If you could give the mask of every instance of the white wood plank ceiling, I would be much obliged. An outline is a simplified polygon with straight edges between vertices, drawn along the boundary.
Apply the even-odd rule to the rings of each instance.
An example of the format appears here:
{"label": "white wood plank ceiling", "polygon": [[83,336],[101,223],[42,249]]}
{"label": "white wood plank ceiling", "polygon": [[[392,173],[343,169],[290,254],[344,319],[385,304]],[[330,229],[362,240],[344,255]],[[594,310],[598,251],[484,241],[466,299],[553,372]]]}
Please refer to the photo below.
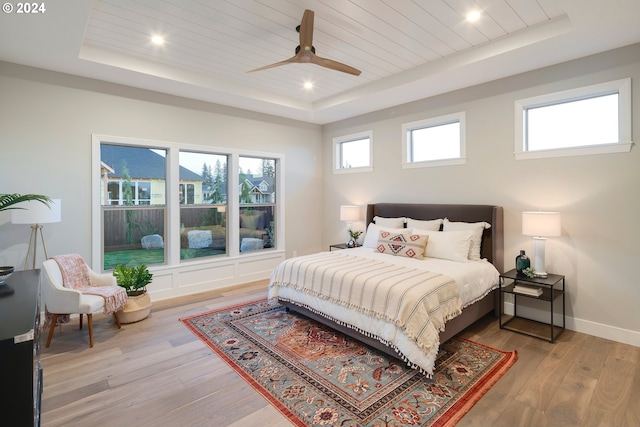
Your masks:
{"label": "white wood plank ceiling", "polygon": [[[58,24],[76,26],[75,35],[82,31],[81,41],[76,39],[77,59],[83,63],[76,73],[102,79],[235,106],[266,112],[322,123],[367,111],[355,101],[362,100],[372,108],[375,100],[385,98],[388,105],[408,99],[389,95],[393,89],[402,87],[439,75],[422,94],[427,95],[511,74],[506,56],[500,66],[505,69],[492,71],[480,78],[466,75],[474,72],[471,63],[490,69],[483,61],[543,43],[576,31],[581,20],[592,24],[598,17],[583,18],[578,0],[165,0],[97,0],[90,2],[74,0],[85,8],[76,9],[75,17],[85,11],[86,19],[80,28],[69,19]],[[306,8],[315,11],[313,42],[317,55],[344,63],[363,71],[359,77],[323,68],[313,64],[290,64],[252,73],[248,70],[290,58],[298,44],[297,27]],[[12,61],[9,42],[0,43],[0,59]],[[596,13],[606,7],[607,0],[584,0]],[[521,71],[546,64],[527,60],[519,64]],[[150,42],[153,36],[163,36],[165,44],[158,46]],[[624,45],[640,38],[636,31],[626,37]],[[479,12],[479,20],[472,22],[465,18],[472,12]],[[610,0],[610,2],[638,5],[637,0]],[[63,19],[63,14],[54,12],[45,19]],[[38,61],[33,58],[16,62],[38,65]],[[314,83],[311,91],[303,88],[304,82]],[[456,84],[445,81],[447,76],[456,77]],[[560,61],[551,55],[547,63]],[[374,106],[385,107],[385,101]],[[6,46],[7,58],[2,58]]]}

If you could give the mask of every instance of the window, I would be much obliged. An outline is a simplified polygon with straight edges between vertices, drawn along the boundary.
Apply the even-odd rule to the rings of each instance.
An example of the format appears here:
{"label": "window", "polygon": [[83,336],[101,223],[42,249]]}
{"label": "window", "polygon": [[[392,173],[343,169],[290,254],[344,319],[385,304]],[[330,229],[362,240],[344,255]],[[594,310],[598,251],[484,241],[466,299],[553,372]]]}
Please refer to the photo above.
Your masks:
{"label": "window", "polygon": [[153,150],[149,147],[136,147],[107,144],[100,144],[101,177],[106,183],[107,192],[104,192],[105,185],[101,185],[102,192],[101,202],[103,256],[103,270],[112,269],[118,264],[128,265],[139,261],[146,264],[165,264],[166,255],[164,244],[166,213],[166,150]]}
{"label": "window", "polygon": [[402,124],[403,150],[403,167],[407,168],[464,164],[466,155],[465,132],[465,113],[461,112],[414,122]]}
{"label": "window", "polygon": [[113,269],[117,264],[134,265],[142,264],[175,266],[196,260],[207,261],[228,257],[236,257],[243,252],[278,249],[278,241],[283,242],[277,235],[281,197],[277,197],[280,171],[285,157],[277,154],[240,152],[236,150],[196,146],[184,146],[167,142],[149,141],[93,135],[93,203],[92,216],[94,239],[93,262],[102,265],[103,271]]}
{"label": "window", "polygon": [[334,138],[334,172],[338,173],[345,172],[361,172],[372,171],[372,132],[365,132],[356,134]]}
{"label": "window", "polygon": [[629,151],[631,146],[631,109],[630,78],[516,101],[516,144],[515,151],[517,159],[539,158]]}
{"label": "window", "polygon": [[179,191],[180,215],[180,260],[186,260],[210,256],[223,255],[227,253],[227,184],[228,180],[227,171],[228,155],[182,150],[179,153],[180,178]]}
{"label": "window", "polygon": [[239,231],[240,253],[272,248],[276,246],[275,235],[276,194],[276,173],[278,164],[276,159],[240,156],[239,161],[238,189],[239,205]]}

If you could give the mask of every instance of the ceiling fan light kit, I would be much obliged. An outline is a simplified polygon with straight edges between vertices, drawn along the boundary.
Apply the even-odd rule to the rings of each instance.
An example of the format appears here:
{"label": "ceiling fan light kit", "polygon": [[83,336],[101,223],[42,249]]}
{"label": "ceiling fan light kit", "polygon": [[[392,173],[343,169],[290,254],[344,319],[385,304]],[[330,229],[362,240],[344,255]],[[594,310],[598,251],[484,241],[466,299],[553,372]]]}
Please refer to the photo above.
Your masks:
{"label": "ceiling fan light kit", "polygon": [[312,63],[330,69],[358,76],[361,74],[361,71],[353,67],[330,59],[320,57],[315,54],[315,49],[312,44],[313,36],[314,12],[307,9],[303,15],[301,24],[295,28],[299,33],[300,44],[296,47],[294,56],[286,60],[275,63],[251,70],[246,72],[252,72],[259,71],[287,64],[296,63]]}

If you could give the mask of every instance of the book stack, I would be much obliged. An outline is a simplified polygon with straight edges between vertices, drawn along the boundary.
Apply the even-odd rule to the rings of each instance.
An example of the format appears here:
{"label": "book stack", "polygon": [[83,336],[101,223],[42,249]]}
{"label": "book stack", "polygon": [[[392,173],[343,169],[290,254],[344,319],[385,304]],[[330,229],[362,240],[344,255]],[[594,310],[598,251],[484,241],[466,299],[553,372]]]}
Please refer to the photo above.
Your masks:
{"label": "book stack", "polygon": [[517,293],[524,294],[537,297],[541,295],[542,295],[543,291],[541,288],[519,285],[515,285],[513,291]]}

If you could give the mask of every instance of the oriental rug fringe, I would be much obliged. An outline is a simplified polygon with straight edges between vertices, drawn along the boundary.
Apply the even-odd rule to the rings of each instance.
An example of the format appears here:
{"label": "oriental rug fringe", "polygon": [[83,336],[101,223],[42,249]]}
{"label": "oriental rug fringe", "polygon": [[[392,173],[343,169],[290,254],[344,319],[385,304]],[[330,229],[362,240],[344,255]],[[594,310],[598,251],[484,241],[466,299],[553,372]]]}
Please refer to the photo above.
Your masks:
{"label": "oriental rug fringe", "polygon": [[517,353],[498,350],[456,336],[440,346],[433,378],[428,378],[416,370],[409,368],[401,361],[377,351],[297,313],[286,311],[284,307],[270,303],[265,299],[212,311],[180,319],[182,323],[198,337],[296,426],[387,427],[410,426],[454,426],[517,360]]}

